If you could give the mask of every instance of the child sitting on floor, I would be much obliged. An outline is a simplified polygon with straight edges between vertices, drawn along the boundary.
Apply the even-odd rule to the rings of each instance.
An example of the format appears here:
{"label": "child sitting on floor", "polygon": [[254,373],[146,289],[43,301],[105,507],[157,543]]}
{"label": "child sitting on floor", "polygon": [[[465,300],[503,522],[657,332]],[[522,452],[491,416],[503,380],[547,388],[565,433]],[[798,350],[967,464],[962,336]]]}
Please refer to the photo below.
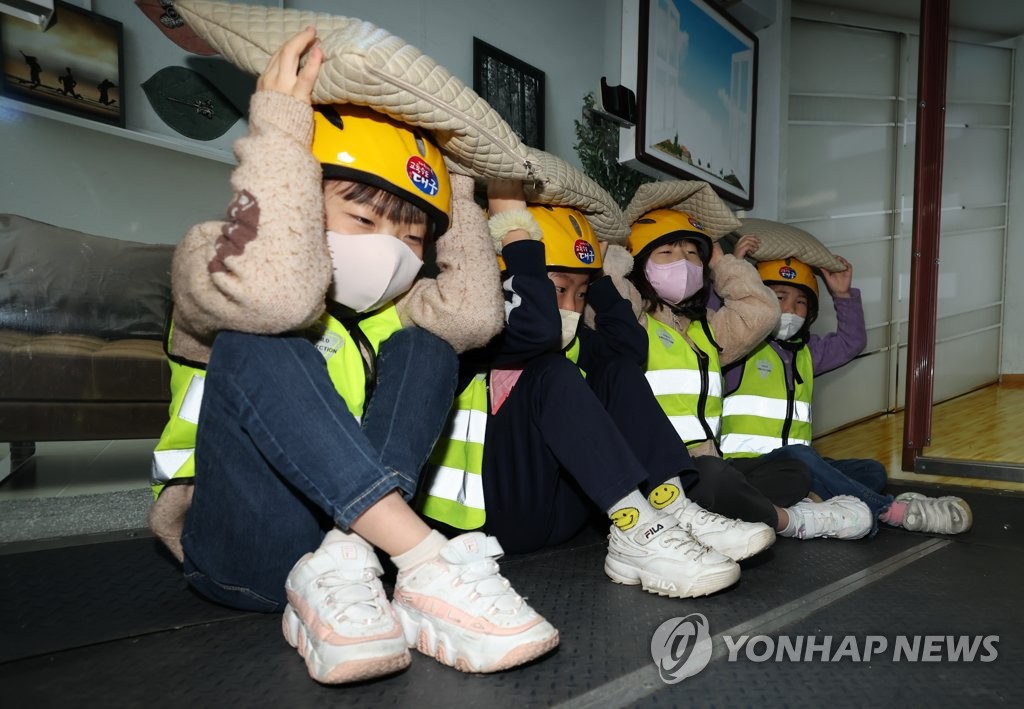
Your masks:
{"label": "child sitting on floor", "polygon": [[[611,522],[605,571],[614,582],[640,585],[650,592],[677,597],[703,596],[733,584],[741,571],[733,559],[744,558],[769,546],[775,538],[770,528],[711,515],[686,498],[680,476],[691,474],[692,462],[651,395],[641,372],[647,344],[629,305],[601,273],[602,249],[584,215],[572,208],[527,205],[514,190],[490,194],[491,230],[503,259],[507,328],[484,350],[463,357],[469,385],[458,398],[447,441],[436,448],[422,506],[425,515],[462,530],[480,527],[500,540],[503,547],[521,553],[564,542],[579,533],[600,509]],[[579,323],[585,302],[596,310],[596,330]],[[688,527],[674,513],[679,509],[694,520]]]}
{"label": "child sitting on floor", "polygon": [[[756,494],[728,500],[696,497],[698,502],[719,514],[769,524],[782,536],[804,539],[817,537],[860,538],[871,530],[870,514],[863,502],[850,496],[837,496],[823,503],[809,500],[810,474],[801,462],[791,457],[758,457],[734,461],[722,461],[717,447],[722,407],[721,367],[744,355],[776,325],[779,310],[772,292],[761,283],[755,270],[742,257],[759,246],[756,236],[742,237],[734,254],[724,254],[717,242],[723,232],[709,230],[695,215],[670,206],[676,199],[669,184],[658,186],[666,194],[639,191],[626,214],[636,214],[627,246],[635,261],[624,288],[633,287],[644,307],[639,319],[648,332],[647,377],[660,405],[693,456],[702,480],[726,476],[734,481],[726,487],[735,488],[742,477]],[[732,215],[707,188],[699,205],[719,204],[721,212]],[[723,302],[717,310],[708,310],[713,285]]]}
{"label": "child sitting on floor", "polygon": [[[450,180],[443,155],[428,133],[369,109],[346,104],[313,107],[311,95],[324,55],[311,27],[290,38],[270,59],[252,97],[249,134],[235,144],[240,163],[231,176],[235,192],[226,220],[198,224],[175,250],[173,267],[172,416],[154,454],[157,493],[150,524],[183,563],[187,584],[212,601],[246,610],[282,613],[283,636],[305,660],[310,676],[323,683],[350,682],[392,673],[410,664],[410,646],[462,671],[492,672],[530,661],[558,644],[558,632],[520,597],[498,571],[498,541],[477,532],[449,540],[428,526],[407,504],[451,405],[458,369],[454,350],[481,345],[501,328],[501,299],[488,288],[497,275],[483,213],[472,199],[472,179]],[[386,598],[376,548],[389,555],[398,570],[393,601]],[[441,271],[437,278],[419,278],[424,247],[435,238]],[[479,296],[470,308],[457,296],[476,290]]]}
{"label": "child sitting on floor", "polygon": [[[872,535],[878,529],[875,520],[914,531],[954,534],[966,531],[972,524],[971,509],[962,498],[949,496],[931,498],[910,491],[895,497],[883,493],[886,482],[886,469],[879,461],[868,459],[824,460],[811,446],[812,433],[811,408],[814,376],[838,368],[851,361],[866,346],[866,329],[860,291],[852,286],[853,269],[849,262],[837,256],[845,269],[835,272],[820,268],[820,274],[832,297],[837,317],[837,331],[819,337],[808,330],[817,317],[819,307],[817,278],[811,267],[795,258],[759,262],[756,267],[764,283],[776,293],[782,314],[778,328],[760,346],[724,370],[726,395],[722,423],[722,453],[727,459],[736,460],[755,456],[794,457],[804,462],[812,473],[812,490],[824,500],[839,495],[851,495],[865,502],[872,512]],[[780,225],[795,232],[795,227]]]}

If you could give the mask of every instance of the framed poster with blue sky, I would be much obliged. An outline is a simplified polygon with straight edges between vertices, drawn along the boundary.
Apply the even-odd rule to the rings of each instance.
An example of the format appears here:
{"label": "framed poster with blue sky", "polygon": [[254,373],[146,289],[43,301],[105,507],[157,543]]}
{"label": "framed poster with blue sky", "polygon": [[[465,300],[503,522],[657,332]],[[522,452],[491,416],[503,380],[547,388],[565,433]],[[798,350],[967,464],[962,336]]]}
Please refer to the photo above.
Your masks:
{"label": "framed poster with blue sky", "polygon": [[743,209],[753,206],[753,183],[757,56],[757,38],[717,6],[703,0],[639,0],[637,87],[638,120],[635,132],[635,160],[670,177],[707,181],[722,198]]}

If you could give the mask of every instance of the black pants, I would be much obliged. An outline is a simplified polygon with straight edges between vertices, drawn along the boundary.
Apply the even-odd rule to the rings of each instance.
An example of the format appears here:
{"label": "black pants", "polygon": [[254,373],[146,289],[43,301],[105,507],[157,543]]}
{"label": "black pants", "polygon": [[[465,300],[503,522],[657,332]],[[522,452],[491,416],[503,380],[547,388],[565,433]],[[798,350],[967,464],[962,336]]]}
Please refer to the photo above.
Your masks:
{"label": "black pants", "polygon": [[624,359],[609,359],[584,379],[578,368],[561,354],[553,354],[530,361],[498,413],[489,417],[485,441],[482,481],[487,508],[486,531],[498,538],[506,552],[526,552],[566,541],[632,491],[639,488],[644,494],[669,478],[692,471],[692,460],[651,392],[640,367]]}
{"label": "black pants", "polygon": [[774,528],[777,524],[776,506],[787,507],[806,497],[811,487],[811,474],[805,465],[795,458],[774,457],[765,461],[761,457],[724,460],[714,456],[699,456],[694,459],[699,475],[694,485],[686,490],[688,497],[703,507],[722,515],[750,522],[762,522]]}

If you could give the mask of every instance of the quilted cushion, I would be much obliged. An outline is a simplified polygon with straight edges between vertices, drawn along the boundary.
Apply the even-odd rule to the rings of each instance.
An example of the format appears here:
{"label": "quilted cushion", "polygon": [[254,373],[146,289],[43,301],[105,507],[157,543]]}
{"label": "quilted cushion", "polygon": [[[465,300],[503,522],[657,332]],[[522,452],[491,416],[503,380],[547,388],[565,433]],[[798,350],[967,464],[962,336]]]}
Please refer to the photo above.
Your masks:
{"label": "quilted cushion", "polygon": [[846,266],[816,238],[808,232],[792,225],[758,218],[746,218],[741,220],[742,225],[737,231],[741,234],[754,234],[760,238],[762,244],[752,255],[757,261],[766,261],[794,257],[813,267],[817,267],[832,272],[842,272]]}
{"label": "quilted cushion", "polygon": [[462,81],[409,43],[366,21],[324,13],[200,0],[177,0],[176,8],[193,30],[232,63],[253,74],[261,74],[271,55],[289,38],[309,25],[315,26],[325,59],[313,91],[313,101],[321,103],[346,102],[372,107],[399,120],[430,130],[458,171],[482,179],[495,178],[518,179],[533,185],[529,199],[543,203],[575,207],[586,213],[600,239],[623,243],[628,233],[615,200],[587,176],[553,155],[527,147],[494,109]]}
{"label": "quilted cushion", "polygon": [[716,193],[709,184],[703,181],[661,181],[641,184],[624,211],[624,219],[627,224],[632,224],[643,215],[656,209],[671,208],[689,213],[702,223],[709,236],[715,241],[740,226],[740,221]]}

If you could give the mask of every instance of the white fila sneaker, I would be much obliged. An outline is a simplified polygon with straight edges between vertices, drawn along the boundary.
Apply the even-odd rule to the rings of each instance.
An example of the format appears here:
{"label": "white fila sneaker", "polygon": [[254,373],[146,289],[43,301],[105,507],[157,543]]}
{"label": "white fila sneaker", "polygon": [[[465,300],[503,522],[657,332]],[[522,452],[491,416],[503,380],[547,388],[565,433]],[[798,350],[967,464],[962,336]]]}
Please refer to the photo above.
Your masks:
{"label": "white fila sneaker", "polygon": [[763,523],[752,523],[726,517],[705,509],[691,500],[686,500],[672,508],[672,513],[683,528],[687,528],[699,542],[712,548],[735,561],[746,559],[770,547],[775,541],[775,532],[771,527]]}
{"label": "white fila sneaker", "polygon": [[646,525],[639,525],[625,532],[613,524],[609,536],[609,545],[604,567],[607,575],[614,582],[629,585],[641,585],[644,590],[660,595],[683,598],[708,595],[734,584],[740,578],[740,567],[736,562],[698,541],[670,515],[665,515]]}

